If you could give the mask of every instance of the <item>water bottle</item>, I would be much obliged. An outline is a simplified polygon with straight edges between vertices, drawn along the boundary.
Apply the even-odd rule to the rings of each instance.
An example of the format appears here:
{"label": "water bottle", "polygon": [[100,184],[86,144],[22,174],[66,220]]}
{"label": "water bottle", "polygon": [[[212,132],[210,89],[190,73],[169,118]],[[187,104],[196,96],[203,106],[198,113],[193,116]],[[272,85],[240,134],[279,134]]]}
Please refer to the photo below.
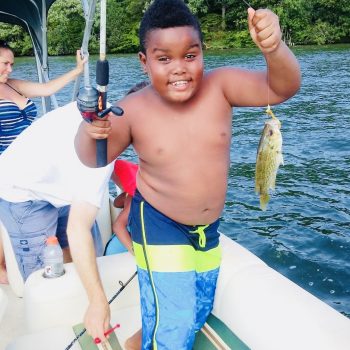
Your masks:
{"label": "water bottle", "polygon": [[43,276],[46,278],[54,278],[62,276],[65,272],[64,269],[63,256],[63,252],[59,244],[58,240],[56,236],[51,236],[47,238],[46,243],[43,254],[44,262],[44,271]]}

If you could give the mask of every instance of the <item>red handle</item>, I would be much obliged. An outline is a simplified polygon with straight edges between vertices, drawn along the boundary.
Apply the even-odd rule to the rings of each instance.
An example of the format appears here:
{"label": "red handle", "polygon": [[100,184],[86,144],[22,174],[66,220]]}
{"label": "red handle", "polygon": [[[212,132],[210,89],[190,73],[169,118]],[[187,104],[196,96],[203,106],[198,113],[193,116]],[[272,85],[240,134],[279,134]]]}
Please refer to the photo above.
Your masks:
{"label": "red handle", "polygon": [[[110,334],[116,329],[120,327],[120,324],[116,324],[115,326],[105,332],[104,335],[107,336]],[[96,337],[94,340],[94,343],[97,344],[101,343],[101,342],[100,338]]]}

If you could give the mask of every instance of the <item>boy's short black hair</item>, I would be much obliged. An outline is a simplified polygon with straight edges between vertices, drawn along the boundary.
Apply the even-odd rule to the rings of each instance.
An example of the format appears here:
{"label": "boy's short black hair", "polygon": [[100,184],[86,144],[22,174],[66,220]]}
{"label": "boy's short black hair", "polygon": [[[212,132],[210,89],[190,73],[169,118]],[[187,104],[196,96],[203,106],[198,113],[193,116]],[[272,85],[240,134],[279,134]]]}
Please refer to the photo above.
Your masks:
{"label": "boy's short black hair", "polygon": [[139,32],[140,51],[146,54],[147,38],[148,32],[157,29],[164,29],[173,27],[192,26],[198,33],[201,43],[203,40],[202,32],[198,20],[191,12],[183,0],[155,0],[146,11],[141,21]]}

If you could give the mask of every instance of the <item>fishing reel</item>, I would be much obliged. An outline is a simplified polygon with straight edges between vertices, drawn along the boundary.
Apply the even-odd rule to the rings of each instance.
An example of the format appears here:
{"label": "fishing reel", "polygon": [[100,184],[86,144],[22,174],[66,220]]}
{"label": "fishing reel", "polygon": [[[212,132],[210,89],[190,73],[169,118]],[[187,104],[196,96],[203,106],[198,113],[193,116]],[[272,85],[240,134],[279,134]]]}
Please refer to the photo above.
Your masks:
{"label": "fishing reel", "polygon": [[84,87],[80,89],[77,98],[77,106],[84,120],[90,123],[94,120],[101,118],[105,116],[110,112],[118,116],[122,116],[124,113],[123,109],[117,106],[112,106],[101,111],[99,111],[100,109],[99,99],[100,95],[97,89],[93,87],[89,86],[90,87]]}

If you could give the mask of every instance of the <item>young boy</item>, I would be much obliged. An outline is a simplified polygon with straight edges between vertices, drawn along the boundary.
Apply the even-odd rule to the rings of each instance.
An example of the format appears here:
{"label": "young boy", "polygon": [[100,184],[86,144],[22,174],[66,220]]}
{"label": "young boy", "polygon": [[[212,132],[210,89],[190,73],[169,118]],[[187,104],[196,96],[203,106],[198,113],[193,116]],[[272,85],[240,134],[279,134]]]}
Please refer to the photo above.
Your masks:
{"label": "young boy", "polygon": [[[269,10],[248,10],[248,23],[251,37],[264,55],[267,63],[267,72],[250,71],[229,67],[223,67],[204,73],[201,30],[198,23],[182,0],[155,0],[143,16],[139,32],[141,49],[139,56],[143,69],[149,75],[150,85],[118,102],[125,112],[122,118],[112,117],[106,120],[96,120],[92,124],[82,123],[76,139],[76,148],[81,161],[90,166],[95,166],[95,139],[108,138],[108,157],[111,162],[131,143],[140,157],[140,165],[137,180],[137,190],[133,198],[130,215],[133,244],[138,266],[142,315],[142,349],[192,349],[195,333],[201,328],[212,308],[216,283],[220,262],[219,234],[217,230],[225,199],[231,136],[231,118],[233,106],[263,106],[280,103],[294,95],[300,87],[300,70],[296,58],[281,39],[281,32],[277,16]],[[109,319],[109,312],[103,290],[96,277],[88,274],[89,266],[81,266],[81,277],[89,295],[90,305],[85,318],[85,324],[89,333],[103,339],[103,331]],[[78,258],[77,263],[83,265],[83,260]]]}

